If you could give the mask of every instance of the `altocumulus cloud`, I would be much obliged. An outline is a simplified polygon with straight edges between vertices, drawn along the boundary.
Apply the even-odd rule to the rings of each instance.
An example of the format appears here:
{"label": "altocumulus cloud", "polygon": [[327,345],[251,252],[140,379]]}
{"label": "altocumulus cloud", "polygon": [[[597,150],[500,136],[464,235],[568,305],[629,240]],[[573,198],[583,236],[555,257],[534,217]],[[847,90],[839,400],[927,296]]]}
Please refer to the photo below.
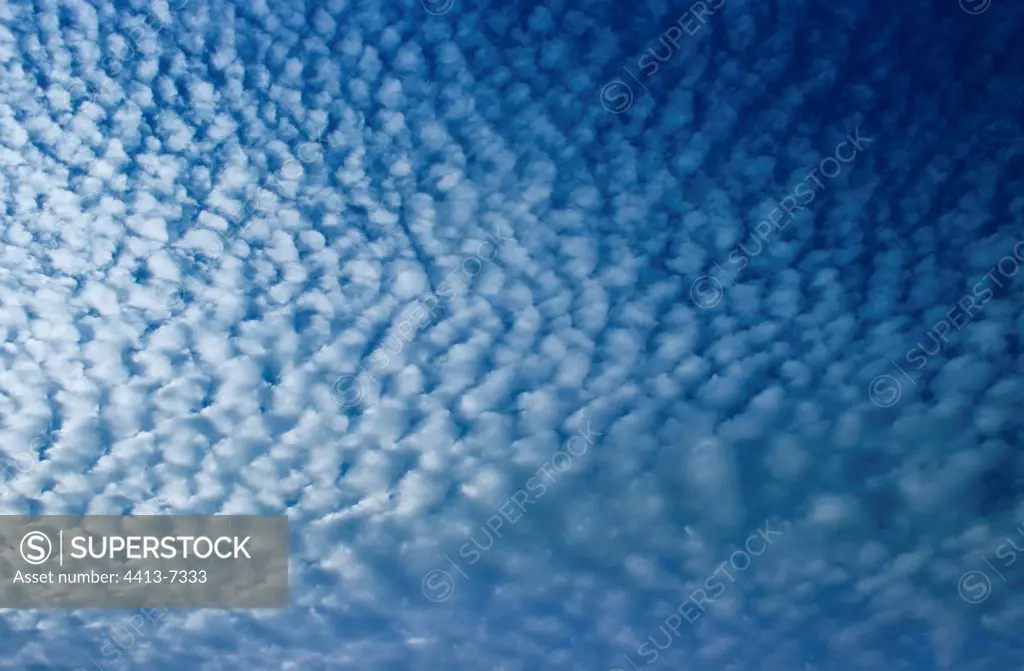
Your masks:
{"label": "altocumulus cloud", "polygon": [[[477,669],[594,671],[646,663],[656,635],[656,669],[1009,669],[1021,659],[1022,572],[1005,563],[1024,517],[1022,445],[1024,278],[1010,266],[1024,217],[1019,39],[1024,9],[1010,1],[910,3],[793,1],[680,3],[535,3],[228,0],[8,0],[0,4],[0,437],[4,513],[289,513],[292,523],[292,605],[284,611],[3,611],[0,620],[8,667],[22,669]],[[425,600],[422,579],[505,508],[515,519],[469,569],[454,599]],[[600,438],[519,517],[508,504],[584,424]],[[800,185],[858,127],[871,142],[818,186],[810,203]],[[723,565],[768,519],[785,521],[783,534],[743,569]],[[609,110],[602,88],[635,74],[629,108]],[[706,276],[725,283],[718,301],[694,302],[690,287]],[[337,379],[370,374],[364,393],[338,401]],[[899,402],[877,404],[879,375],[901,383]],[[906,367],[907,353],[927,347],[927,366]]]}

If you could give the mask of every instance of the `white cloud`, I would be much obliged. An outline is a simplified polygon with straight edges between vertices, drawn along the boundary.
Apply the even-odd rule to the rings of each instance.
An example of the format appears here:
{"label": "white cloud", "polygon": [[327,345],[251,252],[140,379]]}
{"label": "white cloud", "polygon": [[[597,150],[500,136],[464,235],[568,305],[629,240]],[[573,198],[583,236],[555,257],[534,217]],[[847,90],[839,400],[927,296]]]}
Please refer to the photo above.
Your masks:
{"label": "white cloud", "polygon": [[[681,13],[656,3],[640,14],[618,5],[536,7],[524,15],[456,0],[447,11],[331,0],[311,7],[163,0],[128,9],[74,2],[0,5],[0,469],[0,512],[288,512],[293,524],[292,607],[283,611],[162,611],[113,662],[110,646],[129,616],[88,611],[3,611],[9,660],[20,668],[87,668],[88,660],[162,668],[385,668],[604,669],[622,666],[691,597],[767,517],[783,532],[693,623],[684,621],[656,662],[667,669],[693,659],[716,668],[995,668],[1018,655],[1020,563],[1004,564],[1024,507],[1013,487],[1019,472],[1021,277],[1008,271],[1021,237],[1013,150],[981,144],[986,133],[1018,134],[1007,120],[1019,82],[1007,59],[1022,16],[1004,3],[977,17],[953,8],[938,22],[917,12],[762,6],[728,0],[649,77],[635,63]],[[463,578],[449,563],[472,535],[479,541],[500,507],[563,447],[586,418],[601,438],[524,511]],[[856,127],[873,141],[782,228],[758,229]],[[424,574],[438,569],[458,578],[443,604],[425,598]],[[608,111],[601,87],[615,77],[633,87],[629,110]],[[690,285],[701,276],[719,280],[714,306],[692,303]],[[966,295],[974,298],[969,324],[949,315]],[[917,361],[909,348],[932,347],[946,323],[940,351]],[[985,72],[988,99],[977,98],[977,72]],[[729,255],[753,248],[741,271]],[[976,56],[968,73],[956,54]]]}

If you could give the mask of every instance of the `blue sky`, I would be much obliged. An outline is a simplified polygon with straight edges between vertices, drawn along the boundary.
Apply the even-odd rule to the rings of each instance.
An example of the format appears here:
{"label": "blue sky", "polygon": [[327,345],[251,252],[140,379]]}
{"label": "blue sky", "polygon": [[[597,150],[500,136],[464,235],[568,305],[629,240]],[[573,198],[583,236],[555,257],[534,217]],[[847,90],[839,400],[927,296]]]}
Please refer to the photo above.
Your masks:
{"label": "blue sky", "polygon": [[944,0],[926,3],[707,0],[691,3],[401,1],[0,0],[0,513],[289,514],[292,599],[288,610],[0,610],[1,669],[393,670],[596,671],[701,667],[718,671],[997,670],[1020,666],[1024,576],[1023,421],[1024,81],[1019,54],[1024,8],[1008,0]]}

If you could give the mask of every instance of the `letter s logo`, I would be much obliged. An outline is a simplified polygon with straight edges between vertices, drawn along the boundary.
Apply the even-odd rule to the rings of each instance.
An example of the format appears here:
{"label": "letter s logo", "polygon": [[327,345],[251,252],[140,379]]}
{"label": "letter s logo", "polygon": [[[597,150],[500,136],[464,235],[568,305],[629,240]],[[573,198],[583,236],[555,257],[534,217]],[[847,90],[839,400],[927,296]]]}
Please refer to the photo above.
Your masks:
{"label": "letter s logo", "polygon": [[47,561],[52,553],[52,543],[47,535],[39,531],[31,531],[26,534],[21,541],[19,550],[22,557],[25,562],[32,565],[39,565]]}

